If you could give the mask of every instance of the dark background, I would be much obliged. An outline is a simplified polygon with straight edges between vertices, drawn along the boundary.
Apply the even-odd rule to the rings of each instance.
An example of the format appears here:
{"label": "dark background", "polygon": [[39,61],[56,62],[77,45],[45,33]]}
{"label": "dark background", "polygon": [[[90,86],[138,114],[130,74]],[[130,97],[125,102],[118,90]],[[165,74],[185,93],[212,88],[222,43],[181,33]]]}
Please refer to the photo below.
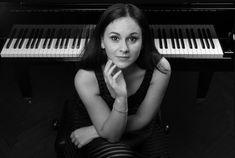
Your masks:
{"label": "dark background", "polygon": [[93,0],[0,0],[0,2],[14,2],[19,3],[17,2],[30,3],[54,3],[52,4],[59,3],[75,4],[86,3],[114,3],[121,2],[125,3],[142,4],[176,4],[193,3],[213,3],[211,2],[220,3],[231,3],[234,1],[230,0],[166,0],[162,1],[150,0],[137,0],[139,1],[133,0],[97,0],[99,1]]}
{"label": "dark background", "polygon": [[[0,58],[0,158],[56,158],[54,147],[54,143],[56,135],[56,131],[52,129],[52,123],[55,118],[59,118],[65,101],[72,97],[74,91],[73,80],[75,72],[73,64],[58,62],[60,63],[49,64],[35,63],[30,66],[30,72],[33,94],[32,103],[28,103],[22,98],[22,94],[17,83],[15,71],[22,63],[18,63]],[[170,124],[169,143],[169,151],[172,158],[206,158],[210,157],[217,158],[235,158],[234,129],[234,72],[215,72],[211,82],[209,88],[206,98],[200,102],[196,99],[198,75],[198,71],[176,71],[173,66],[172,76],[162,105],[164,120]],[[0,3],[0,43],[5,33],[1,31],[6,29],[2,24],[2,22],[18,20],[18,18],[7,18],[6,13],[6,3]],[[183,2],[227,2],[220,0],[210,0],[190,1],[182,0],[178,1],[166,0],[158,3],[180,4]],[[26,0],[21,2],[28,3],[34,2],[36,3],[49,2],[44,0]],[[148,1],[137,1],[140,3],[157,3],[159,2],[154,0]],[[0,0],[2,2],[20,2],[16,0],[7,1]],[[233,20],[229,18],[225,20],[229,23]],[[57,2],[65,2],[64,0],[56,1]],[[104,0],[98,2],[108,2]],[[24,22],[28,20],[25,17]],[[68,1],[74,3],[75,1]],[[221,20],[225,18],[218,18]],[[54,3],[55,1],[49,1]]]}

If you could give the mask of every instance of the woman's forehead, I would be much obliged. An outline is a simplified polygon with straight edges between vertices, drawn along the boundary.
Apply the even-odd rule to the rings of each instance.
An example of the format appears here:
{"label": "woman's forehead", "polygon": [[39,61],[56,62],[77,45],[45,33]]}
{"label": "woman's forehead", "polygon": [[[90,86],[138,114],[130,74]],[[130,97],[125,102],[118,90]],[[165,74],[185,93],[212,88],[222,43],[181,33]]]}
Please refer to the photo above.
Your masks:
{"label": "woman's forehead", "polygon": [[126,34],[137,33],[141,33],[141,29],[140,27],[133,18],[129,17],[121,17],[123,18],[119,18],[110,23],[106,28],[105,31],[107,33],[115,32],[121,34]]}

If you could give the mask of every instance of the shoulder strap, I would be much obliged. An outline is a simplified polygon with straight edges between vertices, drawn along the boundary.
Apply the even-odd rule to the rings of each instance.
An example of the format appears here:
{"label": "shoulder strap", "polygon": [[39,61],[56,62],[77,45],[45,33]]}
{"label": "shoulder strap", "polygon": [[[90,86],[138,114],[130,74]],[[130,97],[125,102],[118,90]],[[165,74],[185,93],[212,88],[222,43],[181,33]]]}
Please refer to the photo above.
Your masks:
{"label": "shoulder strap", "polygon": [[103,73],[101,67],[100,67],[94,71],[96,76],[97,80],[99,86],[100,94],[104,94],[105,92],[105,85],[106,87],[104,78]]}

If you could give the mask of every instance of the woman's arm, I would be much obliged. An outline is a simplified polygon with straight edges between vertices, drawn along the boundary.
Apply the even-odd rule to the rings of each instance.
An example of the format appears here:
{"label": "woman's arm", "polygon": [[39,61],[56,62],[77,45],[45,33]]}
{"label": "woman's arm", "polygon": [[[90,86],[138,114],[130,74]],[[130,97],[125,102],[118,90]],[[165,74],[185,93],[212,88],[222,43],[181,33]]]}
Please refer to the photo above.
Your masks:
{"label": "woman's arm", "polygon": [[159,63],[153,74],[149,89],[147,93],[145,98],[141,104],[136,114],[128,117],[126,132],[129,132],[142,129],[144,127],[150,122],[158,111],[166,90],[167,88],[171,73],[171,68],[169,62],[164,58],[162,58],[159,62]]}
{"label": "woman's arm", "polygon": [[97,81],[94,72],[90,71],[82,70],[82,69],[77,72],[77,73],[75,77],[75,87],[88,112],[92,122],[99,136],[106,138],[109,142],[114,142],[118,141],[121,137],[126,128],[127,120],[127,112],[125,112],[127,109],[127,98],[124,96],[116,97],[112,110],[110,110],[106,103],[102,98],[99,93],[99,89]]}

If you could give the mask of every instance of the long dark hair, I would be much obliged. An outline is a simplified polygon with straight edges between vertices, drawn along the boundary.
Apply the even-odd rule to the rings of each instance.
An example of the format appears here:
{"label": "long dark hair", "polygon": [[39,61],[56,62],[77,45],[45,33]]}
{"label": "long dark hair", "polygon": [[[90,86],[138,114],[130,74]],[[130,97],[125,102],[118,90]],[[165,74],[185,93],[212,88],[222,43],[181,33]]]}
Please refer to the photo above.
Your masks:
{"label": "long dark hair", "polygon": [[100,65],[105,64],[107,60],[107,56],[106,55],[103,51],[101,47],[101,38],[103,35],[107,26],[112,22],[117,19],[123,17],[128,17],[128,16],[134,19],[140,27],[142,31],[142,48],[139,56],[136,62],[138,66],[144,69],[151,69],[156,66],[161,57],[161,56],[155,47],[153,35],[152,35],[146,18],[143,12],[137,7],[135,5],[129,4],[118,3],[111,6],[103,13],[88,43],[85,47],[84,52],[84,54],[81,60],[81,61],[83,68],[93,70],[100,66]]}

